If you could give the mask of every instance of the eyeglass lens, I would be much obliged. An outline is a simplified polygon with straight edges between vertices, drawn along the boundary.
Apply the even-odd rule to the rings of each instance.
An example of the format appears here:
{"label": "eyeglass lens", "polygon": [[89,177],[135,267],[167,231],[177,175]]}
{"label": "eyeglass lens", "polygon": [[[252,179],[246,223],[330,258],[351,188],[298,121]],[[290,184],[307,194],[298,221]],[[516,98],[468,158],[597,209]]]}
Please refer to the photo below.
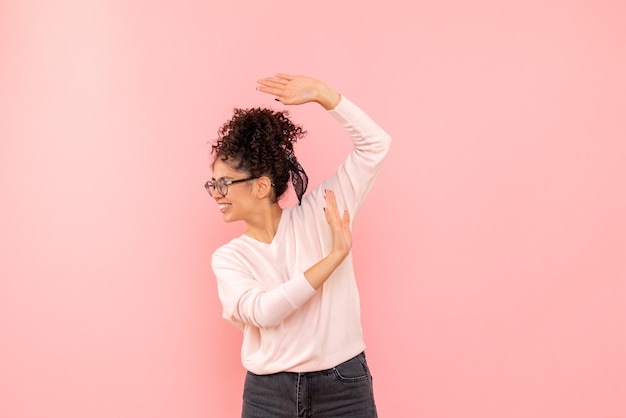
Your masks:
{"label": "eyeglass lens", "polygon": [[221,195],[226,196],[228,192],[228,183],[225,179],[221,178],[214,181],[207,181],[204,186],[211,196],[215,196],[215,191]]}

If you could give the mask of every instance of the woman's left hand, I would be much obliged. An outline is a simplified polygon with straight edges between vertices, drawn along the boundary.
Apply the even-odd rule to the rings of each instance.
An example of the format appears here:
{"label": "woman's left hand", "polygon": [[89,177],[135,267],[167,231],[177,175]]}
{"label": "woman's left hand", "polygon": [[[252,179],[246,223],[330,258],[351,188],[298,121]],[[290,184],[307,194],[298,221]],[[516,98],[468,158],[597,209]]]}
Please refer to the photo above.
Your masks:
{"label": "woman's left hand", "polygon": [[296,105],[311,102],[317,102],[323,106],[327,110],[334,109],[340,100],[341,96],[322,81],[309,77],[284,74],[278,74],[272,77],[269,77],[258,80],[257,90],[266,93],[273,95],[282,103],[288,105]]}
{"label": "woman's left hand", "polygon": [[350,216],[348,211],[344,210],[342,215],[339,211],[335,194],[332,190],[326,190],[325,194],[327,206],[324,210],[326,219],[332,231],[332,252],[339,256],[343,260],[349,253],[352,247],[352,232],[350,228]]}

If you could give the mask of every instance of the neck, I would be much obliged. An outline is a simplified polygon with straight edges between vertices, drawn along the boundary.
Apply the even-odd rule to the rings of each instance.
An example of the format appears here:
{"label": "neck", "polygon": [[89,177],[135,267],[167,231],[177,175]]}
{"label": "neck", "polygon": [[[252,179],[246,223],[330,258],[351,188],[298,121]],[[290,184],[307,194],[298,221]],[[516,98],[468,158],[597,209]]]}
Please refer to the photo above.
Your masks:
{"label": "neck", "polygon": [[247,221],[247,229],[245,234],[261,242],[267,243],[271,243],[277,231],[280,221],[282,213],[282,208],[276,203],[272,203],[267,209],[257,214],[251,219]]}

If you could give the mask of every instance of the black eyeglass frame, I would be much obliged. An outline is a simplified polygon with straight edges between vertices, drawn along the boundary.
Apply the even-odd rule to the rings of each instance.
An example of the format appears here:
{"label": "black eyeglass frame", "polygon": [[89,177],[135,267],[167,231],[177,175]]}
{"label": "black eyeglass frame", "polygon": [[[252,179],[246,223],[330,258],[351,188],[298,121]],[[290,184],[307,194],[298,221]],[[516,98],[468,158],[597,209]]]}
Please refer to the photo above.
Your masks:
{"label": "black eyeglass frame", "polygon": [[215,181],[209,180],[204,184],[205,188],[210,195],[214,197],[212,190],[216,191],[218,193],[224,198],[228,193],[228,186],[234,184],[256,179],[261,177],[251,177],[242,179],[232,180],[226,180],[223,176]]}

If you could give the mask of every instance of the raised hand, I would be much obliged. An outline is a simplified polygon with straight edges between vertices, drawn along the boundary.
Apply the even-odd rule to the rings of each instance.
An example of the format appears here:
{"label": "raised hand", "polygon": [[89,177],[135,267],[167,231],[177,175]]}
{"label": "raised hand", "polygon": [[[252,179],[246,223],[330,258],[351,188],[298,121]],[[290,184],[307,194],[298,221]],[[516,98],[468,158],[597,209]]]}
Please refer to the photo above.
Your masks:
{"label": "raised hand", "polygon": [[335,270],[345,259],[351,251],[352,243],[352,233],[350,227],[350,216],[347,210],[340,216],[335,195],[332,190],[326,190],[325,193],[327,206],[324,210],[326,219],[332,231],[332,248],[329,254],[303,273],[305,277],[311,286],[315,289],[319,289]]}
{"label": "raised hand", "polygon": [[275,96],[277,100],[287,105],[296,105],[311,102],[316,102],[322,105],[327,110],[333,109],[339,102],[341,96],[322,81],[310,77],[284,74],[278,74],[272,77],[269,77],[258,80],[257,90],[261,92],[267,93]]}
{"label": "raised hand", "polygon": [[337,255],[344,258],[349,254],[352,246],[352,233],[350,227],[350,216],[348,211],[344,210],[343,215],[340,216],[335,194],[332,190],[326,190],[325,193],[327,206],[324,211],[326,219],[331,229],[332,233],[333,246],[332,250]]}

